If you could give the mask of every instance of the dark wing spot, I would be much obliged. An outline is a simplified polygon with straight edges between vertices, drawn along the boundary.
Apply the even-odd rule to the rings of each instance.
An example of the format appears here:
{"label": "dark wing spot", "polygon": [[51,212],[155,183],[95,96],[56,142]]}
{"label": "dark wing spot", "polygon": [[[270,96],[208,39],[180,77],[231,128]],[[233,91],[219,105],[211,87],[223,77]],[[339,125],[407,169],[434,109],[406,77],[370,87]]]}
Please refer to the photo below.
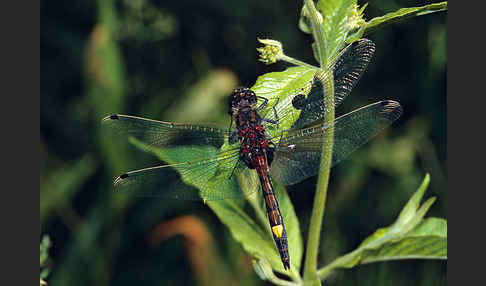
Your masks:
{"label": "dark wing spot", "polygon": [[292,100],[292,104],[295,109],[302,109],[304,104],[305,96],[302,94],[297,94]]}
{"label": "dark wing spot", "polygon": [[119,118],[117,114],[113,114],[115,115],[111,115],[109,118],[113,120],[118,120]]}
{"label": "dark wing spot", "polygon": [[380,112],[383,117],[392,122],[399,118],[403,112],[403,108],[398,102],[391,100],[383,100],[385,101],[381,101],[382,109]]}
{"label": "dark wing spot", "polygon": [[129,177],[129,175],[125,173],[125,174],[120,175],[119,179],[120,178],[121,179],[125,179]]}

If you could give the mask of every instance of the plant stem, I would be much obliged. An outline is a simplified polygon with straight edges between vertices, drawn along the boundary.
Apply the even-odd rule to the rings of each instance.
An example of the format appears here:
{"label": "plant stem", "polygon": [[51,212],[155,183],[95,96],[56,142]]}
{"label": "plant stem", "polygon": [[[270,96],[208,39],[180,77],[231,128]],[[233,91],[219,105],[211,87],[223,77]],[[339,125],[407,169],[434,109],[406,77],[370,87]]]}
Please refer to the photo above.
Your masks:
{"label": "plant stem", "polygon": [[[332,149],[334,138],[334,126],[331,124],[326,132],[323,136],[323,147],[321,155],[320,170],[314,201],[311,219],[310,221],[309,232],[306,250],[306,255],[304,273],[304,282],[307,283],[318,284],[319,282],[318,277],[316,272],[317,268],[317,260],[323,216],[325,209],[325,203],[327,195],[327,190],[330,173],[330,168],[332,156]],[[324,78],[323,87],[325,96],[324,101],[326,106],[332,107],[325,113],[324,122],[334,122],[334,89],[332,72],[328,71],[322,78]]]}
{"label": "plant stem", "polygon": [[309,13],[311,22],[311,27],[314,39],[317,46],[317,50],[318,52],[321,69],[325,69],[327,65],[327,52],[325,48],[325,43],[326,43],[323,30],[320,22],[318,12],[315,7],[313,0],[304,0],[306,8]]}
{"label": "plant stem", "polygon": [[358,256],[361,251],[362,253],[362,249],[358,249],[356,250],[351,252],[336,259],[331,263],[322,268],[317,271],[317,276],[319,280],[323,280],[333,271],[338,268],[345,268],[345,264],[346,265],[352,262]]}
{"label": "plant stem", "polygon": [[281,61],[283,61],[299,66],[303,66],[312,69],[319,69],[319,68],[301,61],[288,56],[284,54],[280,58]]}
{"label": "plant stem", "polygon": [[[307,243],[304,268],[304,284],[321,285],[317,275],[317,260],[322,223],[325,207],[325,203],[327,195],[327,188],[330,174],[330,170],[334,137],[334,127],[332,124],[329,129],[323,136],[323,143],[321,155],[320,169],[310,222],[309,233]],[[319,55],[320,65],[322,72],[327,72],[321,78],[324,80],[323,85],[324,105],[329,107],[324,117],[324,122],[334,122],[334,95],[333,74],[329,71],[325,71],[327,64],[327,60],[326,41],[319,17],[319,13],[316,9],[312,0],[304,0],[307,11],[310,17],[312,31]]]}

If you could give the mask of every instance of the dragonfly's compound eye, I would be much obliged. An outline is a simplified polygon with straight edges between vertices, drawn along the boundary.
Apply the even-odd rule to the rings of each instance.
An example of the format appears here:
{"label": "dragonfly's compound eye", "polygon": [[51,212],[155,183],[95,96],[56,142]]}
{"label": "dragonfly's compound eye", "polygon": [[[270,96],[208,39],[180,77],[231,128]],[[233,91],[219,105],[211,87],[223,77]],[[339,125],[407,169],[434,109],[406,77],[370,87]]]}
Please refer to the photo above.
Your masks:
{"label": "dragonfly's compound eye", "polygon": [[243,105],[243,106],[256,104],[257,100],[256,94],[251,90],[249,88],[239,87],[241,88],[236,88],[231,94],[229,100],[229,115],[234,114],[234,111],[231,110],[231,108],[236,108]]}
{"label": "dragonfly's compound eye", "polygon": [[240,90],[243,88],[236,88],[230,95],[228,99],[228,113],[231,115],[235,114],[234,113],[234,107],[235,109],[238,105],[239,99]]}

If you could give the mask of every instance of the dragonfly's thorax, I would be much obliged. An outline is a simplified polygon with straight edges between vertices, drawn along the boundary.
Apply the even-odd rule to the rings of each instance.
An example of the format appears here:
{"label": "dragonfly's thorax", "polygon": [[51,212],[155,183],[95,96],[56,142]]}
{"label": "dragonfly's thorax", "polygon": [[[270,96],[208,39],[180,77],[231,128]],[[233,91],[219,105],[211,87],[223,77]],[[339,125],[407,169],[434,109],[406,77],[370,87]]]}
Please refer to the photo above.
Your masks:
{"label": "dragonfly's thorax", "polygon": [[260,160],[263,158],[269,166],[273,159],[273,153],[274,147],[272,142],[267,139],[264,127],[263,127],[261,118],[255,110],[249,109],[251,110],[240,111],[236,116],[236,124],[239,142],[240,144],[240,158],[249,168],[253,169],[259,165],[256,160]]}

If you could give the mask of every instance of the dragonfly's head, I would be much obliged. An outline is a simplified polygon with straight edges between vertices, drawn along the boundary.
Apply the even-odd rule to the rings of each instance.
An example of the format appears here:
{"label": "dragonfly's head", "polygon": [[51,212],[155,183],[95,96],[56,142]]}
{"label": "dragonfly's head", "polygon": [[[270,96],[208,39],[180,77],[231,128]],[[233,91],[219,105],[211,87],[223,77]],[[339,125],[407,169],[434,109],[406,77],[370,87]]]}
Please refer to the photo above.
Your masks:
{"label": "dragonfly's head", "polygon": [[231,115],[235,114],[238,110],[247,107],[251,107],[251,108],[255,106],[257,102],[257,97],[256,95],[251,89],[243,87],[239,87],[241,88],[236,88],[231,94],[229,100],[229,109],[228,113]]}

